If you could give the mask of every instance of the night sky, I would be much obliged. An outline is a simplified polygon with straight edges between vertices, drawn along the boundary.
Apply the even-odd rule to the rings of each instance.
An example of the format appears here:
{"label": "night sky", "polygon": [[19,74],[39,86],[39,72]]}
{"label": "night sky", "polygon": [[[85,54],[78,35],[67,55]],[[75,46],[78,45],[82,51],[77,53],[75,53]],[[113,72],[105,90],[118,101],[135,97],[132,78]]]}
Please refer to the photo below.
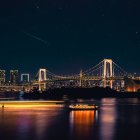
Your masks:
{"label": "night sky", "polygon": [[39,67],[44,67],[49,69],[50,71],[58,74],[78,73],[80,69],[86,69],[92,67],[105,58],[111,58],[119,65],[129,72],[140,72],[140,61],[139,57],[140,51],[140,0],[4,0],[0,2],[0,69],[18,69],[22,72],[27,72],[36,73]]}

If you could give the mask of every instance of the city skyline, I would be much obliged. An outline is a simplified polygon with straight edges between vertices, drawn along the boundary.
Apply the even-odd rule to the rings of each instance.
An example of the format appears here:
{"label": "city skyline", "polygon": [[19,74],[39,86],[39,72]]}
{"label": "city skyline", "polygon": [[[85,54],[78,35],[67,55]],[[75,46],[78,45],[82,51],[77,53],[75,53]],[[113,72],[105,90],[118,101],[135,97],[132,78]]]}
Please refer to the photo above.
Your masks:
{"label": "city skyline", "polygon": [[13,70],[13,69],[9,71],[0,69],[0,84],[11,83],[19,84],[17,83],[21,82],[25,82],[26,80],[27,83],[30,82],[31,78],[31,74],[27,73],[23,73],[16,69],[17,70]]}

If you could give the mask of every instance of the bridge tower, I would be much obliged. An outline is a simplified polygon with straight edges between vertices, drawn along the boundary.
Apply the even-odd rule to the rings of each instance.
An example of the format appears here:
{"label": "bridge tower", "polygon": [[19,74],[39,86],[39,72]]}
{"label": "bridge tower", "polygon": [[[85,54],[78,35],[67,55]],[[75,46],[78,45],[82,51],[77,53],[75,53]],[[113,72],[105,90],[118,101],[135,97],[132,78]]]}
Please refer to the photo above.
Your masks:
{"label": "bridge tower", "polygon": [[38,80],[40,82],[47,80],[47,79],[46,75],[47,71],[46,69],[39,69]]}
{"label": "bridge tower", "polygon": [[[107,79],[111,77],[113,77],[114,73],[113,67],[113,63],[112,59],[104,59],[103,62],[103,87],[106,87],[107,85],[108,80]],[[113,81],[111,80],[109,80],[110,87],[112,88],[113,84]]]}
{"label": "bridge tower", "polygon": [[[46,83],[40,83],[47,80],[47,70],[45,69],[39,69],[38,76],[39,87],[39,91],[42,91],[42,87],[44,90],[46,89]],[[42,86],[42,85],[43,85],[44,86]]]}

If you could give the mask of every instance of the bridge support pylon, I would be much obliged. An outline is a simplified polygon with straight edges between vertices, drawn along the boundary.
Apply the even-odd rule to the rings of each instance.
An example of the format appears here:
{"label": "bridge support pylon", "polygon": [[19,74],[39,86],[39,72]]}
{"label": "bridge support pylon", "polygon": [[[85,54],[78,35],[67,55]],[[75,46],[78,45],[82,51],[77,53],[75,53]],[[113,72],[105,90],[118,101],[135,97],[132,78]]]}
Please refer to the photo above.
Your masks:
{"label": "bridge support pylon", "polygon": [[[108,78],[113,77],[113,72],[114,74],[113,69],[113,63],[112,59],[104,59],[103,62],[103,87],[105,88],[107,86]],[[111,80],[109,80],[110,88],[114,87],[113,86],[113,81]]]}
{"label": "bridge support pylon", "polygon": [[39,91],[46,90],[46,83],[44,83],[42,82],[47,80],[47,70],[45,69],[39,69],[38,76],[39,87]]}

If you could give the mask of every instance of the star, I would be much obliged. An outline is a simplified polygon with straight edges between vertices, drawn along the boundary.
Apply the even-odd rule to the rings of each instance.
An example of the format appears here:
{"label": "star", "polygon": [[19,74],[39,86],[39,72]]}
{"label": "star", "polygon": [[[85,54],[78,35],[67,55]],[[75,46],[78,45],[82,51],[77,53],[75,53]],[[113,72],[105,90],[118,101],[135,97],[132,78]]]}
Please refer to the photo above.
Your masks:
{"label": "star", "polygon": [[39,9],[40,7],[39,6],[40,0],[38,0],[35,4],[36,8]]}
{"label": "star", "polygon": [[38,10],[40,8],[37,4],[36,7]]}
{"label": "star", "polygon": [[102,18],[103,17],[106,15],[102,14]]}

